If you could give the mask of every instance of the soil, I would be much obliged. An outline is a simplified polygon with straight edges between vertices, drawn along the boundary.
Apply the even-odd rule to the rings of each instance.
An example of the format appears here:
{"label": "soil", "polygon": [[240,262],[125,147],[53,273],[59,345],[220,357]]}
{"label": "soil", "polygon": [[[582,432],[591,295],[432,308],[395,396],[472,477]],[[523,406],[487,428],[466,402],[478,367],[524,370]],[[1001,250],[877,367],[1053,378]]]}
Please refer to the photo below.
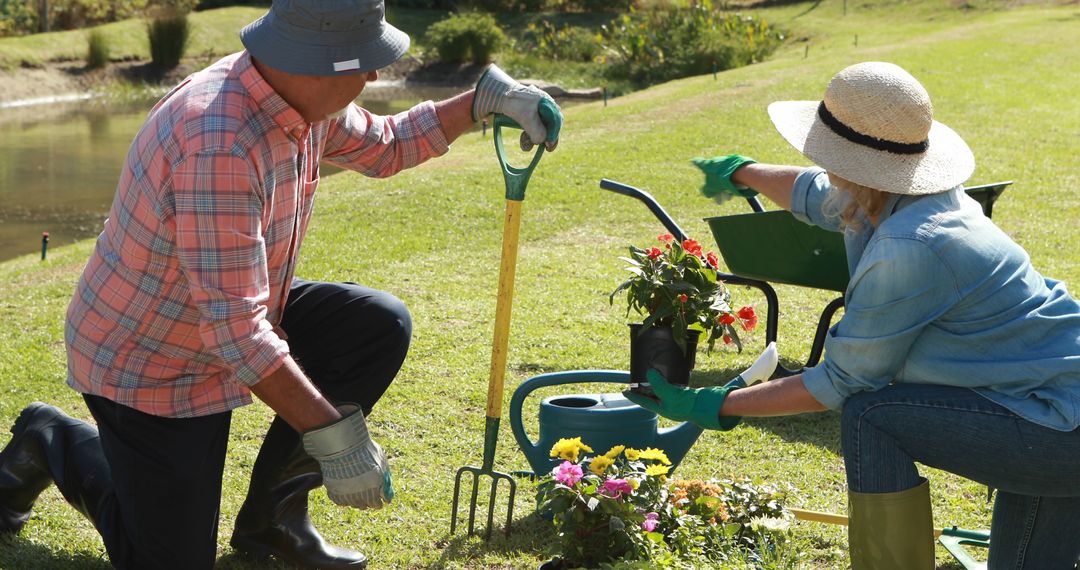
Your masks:
{"label": "soil", "polygon": [[[132,61],[116,62],[98,70],[88,70],[79,62],[53,62],[41,67],[16,69],[8,71],[0,70],[0,108],[18,101],[83,94],[104,89],[108,86],[120,82],[144,83],[166,87],[176,84],[186,76],[212,63],[204,59],[183,61],[177,68],[164,71],[147,62]],[[410,84],[442,86],[466,86],[475,83],[483,69],[480,65],[435,64],[427,65],[415,57],[407,56],[380,71],[380,80],[403,80]]]}

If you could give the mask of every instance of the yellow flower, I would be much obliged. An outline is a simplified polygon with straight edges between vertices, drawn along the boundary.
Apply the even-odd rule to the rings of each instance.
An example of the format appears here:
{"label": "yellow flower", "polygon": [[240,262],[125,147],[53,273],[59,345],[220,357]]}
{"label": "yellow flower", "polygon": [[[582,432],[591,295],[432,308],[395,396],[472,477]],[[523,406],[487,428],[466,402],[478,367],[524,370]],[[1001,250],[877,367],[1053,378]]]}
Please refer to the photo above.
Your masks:
{"label": "yellow flower", "polygon": [[663,465],[651,465],[646,468],[646,475],[651,476],[666,476],[670,469],[670,467]]}
{"label": "yellow flower", "polygon": [[591,462],[589,468],[593,473],[599,476],[604,474],[605,471],[613,464],[613,460],[606,456],[597,456]]}
{"label": "yellow flower", "polygon": [[576,462],[580,451],[591,453],[593,449],[582,442],[580,437],[574,438],[564,438],[557,441],[550,450],[550,456],[560,458],[569,461]]}
{"label": "yellow flower", "polygon": [[616,459],[624,450],[626,446],[620,445],[616,445],[609,450],[604,456],[612,460]]}
{"label": "yellow flower", "polygon": [[671,462],[666,455],[664,451],[653,448],[648,448],[640,453],[640,458],[645,459],[656,460],[665,465],[671,465]]}
{"label": "yellow flower", "polygon": [[640,483],[637,479],[631,478],[628,481],[631,487],[635,490],[639,489]]}
{"label": "yellow flower", "polygon": [[639,459],[641,453],[639,450],[631,448],[627,448],[624,452],[627,459],[631,461],[635,461]]}

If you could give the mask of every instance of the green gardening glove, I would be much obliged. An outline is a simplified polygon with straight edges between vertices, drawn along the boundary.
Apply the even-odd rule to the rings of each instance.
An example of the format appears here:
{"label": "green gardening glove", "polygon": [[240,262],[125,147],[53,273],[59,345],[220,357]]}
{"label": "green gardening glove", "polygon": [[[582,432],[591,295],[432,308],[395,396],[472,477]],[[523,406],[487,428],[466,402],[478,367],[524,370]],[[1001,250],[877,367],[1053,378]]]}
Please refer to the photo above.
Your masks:
{"label": "green gardening glove", "polygon": [[705,182],[701,189],[702,194],[721,204],[735,196],[746,198],[756,196],[758,192],[732,182],[731,177],[734,172],[744,165],[756,163],[755,159],[736,154],[729,155],[707,159],[699,157],[692,159],[693,163],[706,174]]}
{"label": "green gardening glove", "polygon": [[650,369],[646,376],[652,390],[659,400],[634,392],[624,391],[623,396],[640,406],[667,418],[679,421],[689,421],[705,429],[730,430],[740,422],[741,418],[736,416],[720,416],[719,412],[727,394],[734,390],[765,381],[772,376],[778,365],[778,351],[775,342],[771,342],[751,365],[724,386],[693,389],[670,385],[656,369]]}
{"label": "green gardening glove", "polygon": [[691,389],[669,384],[657,370],[651,368],[646,375],[652,390],[658,400],[634,392],[624,391],[623,395],[629,400],[642,407],[667,418],[678,421],[689,421],[703,428],[724,431],[732,429],[740,422],[741,418],[734,416],[720,416],[719,411],[728,392],[745,385],[734,381],[725,386]]}

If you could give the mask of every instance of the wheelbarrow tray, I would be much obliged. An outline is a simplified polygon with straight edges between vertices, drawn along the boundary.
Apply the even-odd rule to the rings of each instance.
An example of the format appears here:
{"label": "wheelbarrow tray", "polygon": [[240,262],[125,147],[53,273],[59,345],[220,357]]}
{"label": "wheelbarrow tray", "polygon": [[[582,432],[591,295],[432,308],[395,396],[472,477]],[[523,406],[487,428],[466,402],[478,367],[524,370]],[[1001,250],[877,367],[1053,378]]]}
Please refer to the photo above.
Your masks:
{"label": "wheelbarrow tray", "polygon": [[850,279],[842,234],[803,223],[786,211],[779,210],[763,212],[731,215],[706,218],[721,255],[729,271],[736,275],[771,282],[844,292]]}

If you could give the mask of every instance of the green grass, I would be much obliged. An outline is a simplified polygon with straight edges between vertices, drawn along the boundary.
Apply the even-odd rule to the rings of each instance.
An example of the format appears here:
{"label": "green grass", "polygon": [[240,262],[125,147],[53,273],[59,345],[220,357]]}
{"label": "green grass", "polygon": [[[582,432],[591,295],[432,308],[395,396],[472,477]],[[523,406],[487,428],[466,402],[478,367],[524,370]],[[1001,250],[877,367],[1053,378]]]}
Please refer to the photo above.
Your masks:
{"label": "green grass", "polygon": [[[532,180],[524,207],[506,398],[520,380],[541,372],[590,368],[627,368],[627,334],[621,307],[609,307],[606,296],[624,277],[618,257],[629,243],[644,244],[661,229],[640,203],[598,190],[597,181],[606,176],[648,189],[692,235],[711,243],[701,217],[746,210],[733,202],[719,208],[696,193],[701,178],[688,159],[737,151],[762,161],[807,164],[772,129],[764,108],[773,99],[819,99],[829,78],[846,65],[867,60],[890,60],[910,70],[931,92],[938,118],[966,137],[979,162],[972,183],[1016,180],[996,205],[994,221],[1029,251],[1038,270],[1074,285],[1080,278],[1075,248],[1080,210],[1075,93],[1080,92],[1080,63],[1072,40],[1079,19],[1077,6],[1030,5],[1013,9],[961,8],[943,0],[852,5],[844,17],[841,2],[793,5],[762,12],[807,41],[791,43],[768,62],[723,73],[679,80],[612,100],[570,107],[559,151],[545,156]],[[320,491],[312,501],[312,518],[330,541],[364,549],[380,568],[536,568],[553,538],[535,514],[527,486],[518,494],[514,535],[488,542],[448,533],[454,469],[479,462],[500,245],[504,186],[489,141],[475,132],[456,142],[450,155],[384,181],[343,173],[325,177],[298,273],[311,279],[354,280],[392,291],[408,303],[416,320],[413,349],[401,373],[371,418],[372,430],[391,456],[399,498],[382,512],[362,512],[334,507]],[[88,415],[78,396],[64,385],[63,314],[92,242],[52,250],[44,263],[29,255],[0,265],[0,425],[10,425],[22,407],[33,400],[48,400],[85,419]],[[683,477],[747,475],[796,486],[794,506],[836,512],[845,510],[844,475],[835,413],[749,420],[732,432],[704,434],[679,469]],[[16,538],[0,538],[0,568],[105,568],[102,546],[93,529],[52,488],[43,495],[27,528]],[[260,439],[272,413],[258,403],[235,412],[227,467],[219,538],[222,568],[266,568],[235,557],[226,545]],[[936,523],[986,529],[991,512],[982,486],[930,469]],[[780,348],[788,367],[806,358],[816,316],[830,295],[783,286]],[[798,522],[793,540],[803,557],[800,568],[839,568],[847,565],[845,530],[839,527]],[[761,345],[760,331],[742,356],[723,351],[699,355],[697,378],[715,382],[748,365]],[[528,467],[507,429],[502,430],[495,467],[509,472]],[[535,434],[534,410],[543,392],[527,401],[527,427]],[[764,302],[741,287],[734,292],[736,302]],[[959,567],[939,548],[941,568]],[[582,386],[570,391],[597,391],[603,387]]]}

